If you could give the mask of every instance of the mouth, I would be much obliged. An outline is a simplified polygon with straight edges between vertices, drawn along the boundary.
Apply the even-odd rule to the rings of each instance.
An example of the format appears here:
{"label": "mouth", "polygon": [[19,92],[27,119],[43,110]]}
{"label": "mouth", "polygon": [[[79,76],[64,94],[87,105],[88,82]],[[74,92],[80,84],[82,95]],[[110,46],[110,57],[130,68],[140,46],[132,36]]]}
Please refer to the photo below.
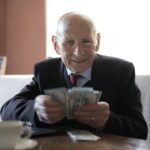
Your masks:
{"label": "mouth", "polygon": [[82,59],[84,58],[80,59],[72,59],[72,62],[76,63],[80,63],[78,64],[83,63],[87,60],[86,58]]}

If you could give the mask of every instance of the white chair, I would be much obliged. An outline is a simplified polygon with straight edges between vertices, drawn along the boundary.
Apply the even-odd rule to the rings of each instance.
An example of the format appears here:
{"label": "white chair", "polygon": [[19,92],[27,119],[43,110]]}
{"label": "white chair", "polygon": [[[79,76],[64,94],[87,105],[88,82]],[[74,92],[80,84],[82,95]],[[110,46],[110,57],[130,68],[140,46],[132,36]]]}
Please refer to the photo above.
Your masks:
{"label": "white chair", "polygon": [[136,82],[141,91],[141,97],[143,108],[143,114],[147,122],[148,128],[149,128],[148,135],[148,140],[150,140],[150,75],[137,75],[136,78]]}

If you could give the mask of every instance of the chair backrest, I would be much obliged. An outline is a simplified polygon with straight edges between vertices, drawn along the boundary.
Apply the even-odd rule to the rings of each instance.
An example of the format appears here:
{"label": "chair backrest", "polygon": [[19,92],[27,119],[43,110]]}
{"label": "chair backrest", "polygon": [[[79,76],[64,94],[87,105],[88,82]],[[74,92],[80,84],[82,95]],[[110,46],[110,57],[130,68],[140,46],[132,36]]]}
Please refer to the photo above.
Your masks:
{"label": "chair backrest", "polygon": [[143,108],[143,114],[147,122],[149,130],[148,136],[148,140],[150,140],[150,75],[137,75],[136,78],[136,82],[141,91],[141,97]]}
{"label": "chair backrest", "polygon": [[27,84],[31,81],[32,77],[32,75],[0,75],[0,110],[1,108],[1,107],[5,102],[11,98],[16,94]]}

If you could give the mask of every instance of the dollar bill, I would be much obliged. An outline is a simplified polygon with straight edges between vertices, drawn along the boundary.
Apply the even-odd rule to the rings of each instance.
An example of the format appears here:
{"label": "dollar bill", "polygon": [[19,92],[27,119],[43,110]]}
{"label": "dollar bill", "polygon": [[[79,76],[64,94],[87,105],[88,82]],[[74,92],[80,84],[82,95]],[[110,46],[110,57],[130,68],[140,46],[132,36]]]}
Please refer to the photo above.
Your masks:
{"label": "dollar bill", "polygon": [[75,87],[68,90],[66,88],[62,88],[50,89],[44,91],[46,95],[53,97],[53,99],[63,104],[65,108],[65,113],[67,118],[69,119],[73,119],[73,112],[76,110],[80,110],[80,108],[84,105],[95,103],[96,103],[100,100],[102,93],[102,91],[97,91],[92,88],[86,87]]}
{"label": "dollar bill", "polygon": [[44,91],[45,94],[52,97],[53,99],[54,100],[63,104],[65,108],[65,112],[66,116],[68,112],[67,113],[68,105],[67,95],[68,97],[67,93],[67,89],[62,87],[62,88],[47,89],[45,90]]}
{"label": "dollar bill", "polygon": [[73,117],[73,112],[76,110],[80,110],[81,106],[89,104],[96,103],[99,101],[102,94],[102,92],[100,91],[96,91],[91,88],[88,88],[80,87],[78,88],[73,88],[68,91],[68,106],[67,117],[68,119],[72,119]]}

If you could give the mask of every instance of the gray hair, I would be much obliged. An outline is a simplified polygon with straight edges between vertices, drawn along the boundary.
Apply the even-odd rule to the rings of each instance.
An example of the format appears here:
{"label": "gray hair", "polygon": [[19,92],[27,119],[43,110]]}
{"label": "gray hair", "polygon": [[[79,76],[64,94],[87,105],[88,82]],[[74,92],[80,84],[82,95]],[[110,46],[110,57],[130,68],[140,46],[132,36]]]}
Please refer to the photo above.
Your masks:
{"label": "gray hair", "polygon": [[65,21],[66,24],[67,22],[74,18],[77,18],[87,23],[88,27],[89,25],[90,27],[93,31],[93,34],[94,32],[96,36],[96,31],[97,33],[96,28],[96,27],[92,19],[85,15],[77,12],[69,12],[67,13],[66,13],[60,17],[58,21],[57,20],[56,31],[56,36],[59,34],[60,28],[65,27],[63,26]]}

